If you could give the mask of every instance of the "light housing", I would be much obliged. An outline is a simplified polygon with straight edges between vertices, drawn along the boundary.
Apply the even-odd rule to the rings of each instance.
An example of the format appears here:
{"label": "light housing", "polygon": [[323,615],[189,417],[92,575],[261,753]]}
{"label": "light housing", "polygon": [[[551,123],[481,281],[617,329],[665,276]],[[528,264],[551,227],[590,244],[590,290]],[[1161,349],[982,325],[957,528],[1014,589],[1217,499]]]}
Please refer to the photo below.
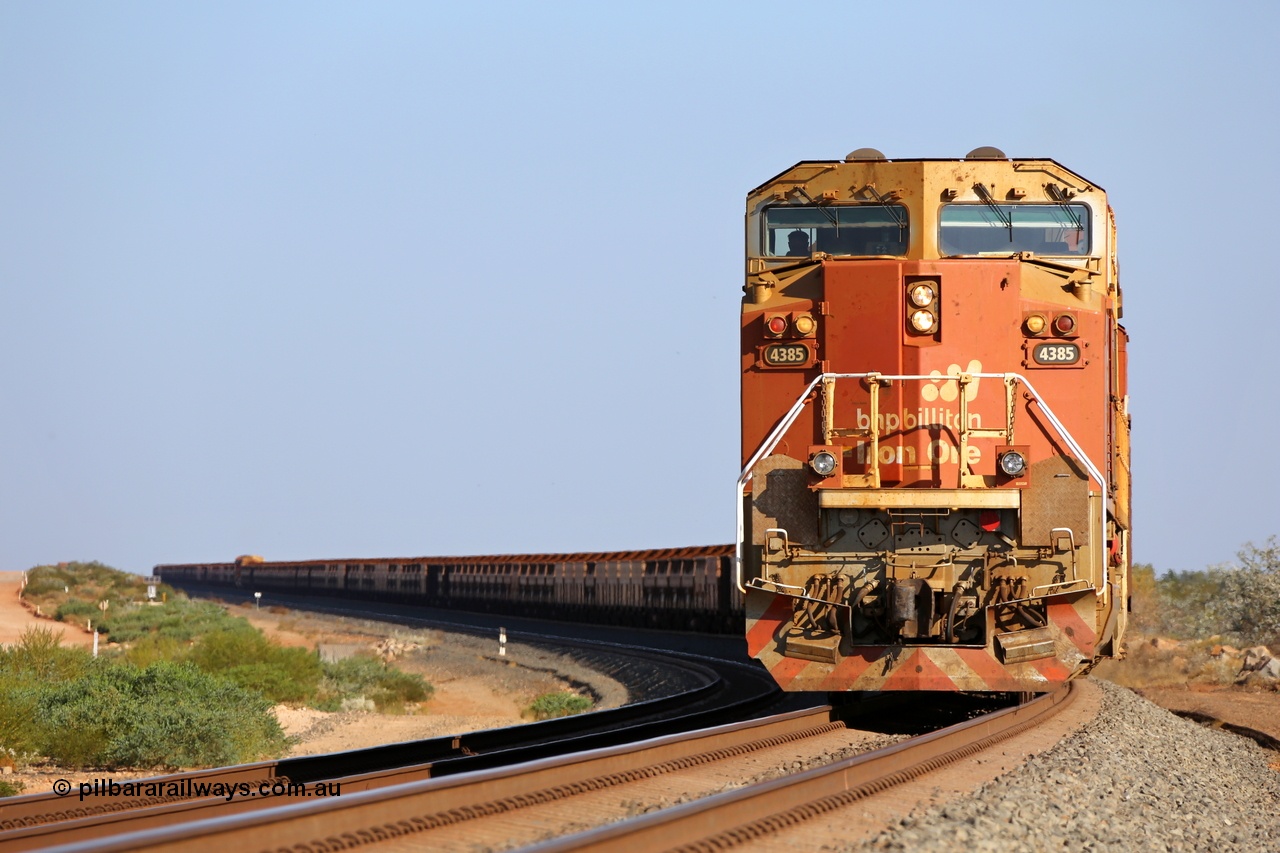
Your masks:
{"label": "light housing", "polygon": [[817,326],[816,321],[811,314],[805,313],[793,314],[791,326],[797,334],[803,337],[811,337],[815,334]]}
{"label": "light housing", "polygon": [[1056,335],[1062,337],[1075,337],[1078,333],[1078,324],[1075,316],[1070,313],[1064,313],[1056,316],[1053,321],[1053,330]]}
{"label": "light housing", "polygon": [[1036,336],[1044,334],[1048,327],[1048,321],[1044,314],[1037,313],[1028,314],[1024,319],[1024,328],[1028,335]]}
{"label": "light housing", "polygon": [[912,304],[919,308],[927,308],[935,302],[936,298],[936,292],[932,284],[928,282],[920,282],[911,286],[909,292],[909,298]]}
{"label": "light housing", "polygon": [[834,454],[827,450],[819,450],[810,457],[809,464],[812,470],[821,477],[828,477],[836,472],[838,461]]}
{"label": "light housing", "polygon": [[1026,457],[1022,453],[1016,450],[1007,450],[999,454],[997,463],[1001,473],[1010,478],[1017,478],[1024,474],[1027,469]]}
{"label": "light housing", "polygon": [[808,467],[816,477],[823,482],[810,482],[810,488],[827,488],[841,483],[844,447],[835,445],[810,445],[808,449]]}
{"label": "light housing", "polygon": [[[905,310],[904,318],[907,335],[936,337],[940,332],[941,282],[939,277],[923,277],[907,276],[903,281],[902,303]],[[909,337],[907,344],[918,346],[927,342],[917,341],[913,344]]]}
{"label": "light housing", "polygon": [[769,315],[764,318],[764,327],[766,335],[773,337],[781,337],[786,333],[788,326],[787,318],[783,315]]}
{"label": "light housing", "polygon": [[935,331],[937,324],[937,320],[933,313],[924,309],[919,309],[911,312],[909,319],[912,328],[917,332],[926,334]]}

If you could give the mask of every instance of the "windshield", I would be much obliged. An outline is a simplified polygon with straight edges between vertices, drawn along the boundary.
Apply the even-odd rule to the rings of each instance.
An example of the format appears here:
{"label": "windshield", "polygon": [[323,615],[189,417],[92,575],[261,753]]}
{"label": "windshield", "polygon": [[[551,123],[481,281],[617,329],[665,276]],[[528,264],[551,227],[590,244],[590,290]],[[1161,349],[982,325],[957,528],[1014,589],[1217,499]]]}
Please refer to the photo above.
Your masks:
{"label": "windshield", "polygon": [[1090,249],[1090,209],[1084,204],[1035,205],[1031,204],[968,204],[943,205],[940,218],[939,247],[941,255],[970,255],[984,253],[1005,253],[1028,252],[1047,255],[1087,255]]}
{"label": "windshield", "polygon": [[764,254],[772,256],[808,257],[814,252],[823,252],[834,255],[905,255],[908,242],[908,211],[903,205],[875,205],[849,206],[784,206],[767,208],[764,213],[765,241]]}

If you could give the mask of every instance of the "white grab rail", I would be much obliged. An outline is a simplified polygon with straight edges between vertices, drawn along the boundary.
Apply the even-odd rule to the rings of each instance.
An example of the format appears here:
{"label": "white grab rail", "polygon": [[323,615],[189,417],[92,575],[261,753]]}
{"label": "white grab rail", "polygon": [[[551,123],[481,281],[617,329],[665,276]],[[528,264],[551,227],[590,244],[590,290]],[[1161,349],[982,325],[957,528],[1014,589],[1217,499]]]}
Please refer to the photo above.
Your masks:
{"label": "white grab rail", "polygon": [[[966,377],[966,382],[973,378],[999,379],[1005,382],[1012,380],[1023,385],[1068,447],[1084,465],[1091,477],[1098,483],[1102,496],[1098,536],[1105,537],[1107,504],[1107,484],[1101,472],[1057,417],[1026,377],[1016,373],[995,373],[895,375],[867,372],[863,373],[822,373],[812,381],[747,462],[737,481],[736,515],[737,527],[734,562],[734,580],[740,592],[746,593],[743,577],[743,541],[745,529],[743,506],[744,488],[758,462],[773,451],[807,405],[808,398],[821,383],[845,379],[869,379],[889,381],[960,381],[961,377]],[[1105,557],[1102,562],[1103,576],[1096,595],[1104,595],[1108,580],[1108,567]],[[871,429],[878,429],[873,423]]]}

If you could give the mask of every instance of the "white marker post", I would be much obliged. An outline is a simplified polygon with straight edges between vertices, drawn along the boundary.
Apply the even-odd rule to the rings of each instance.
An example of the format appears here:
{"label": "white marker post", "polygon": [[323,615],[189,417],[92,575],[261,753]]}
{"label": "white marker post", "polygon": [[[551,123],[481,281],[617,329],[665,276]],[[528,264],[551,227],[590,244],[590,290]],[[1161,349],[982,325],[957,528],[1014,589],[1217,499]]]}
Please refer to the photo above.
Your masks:
{"label": "white marker post", "polygon": [[506,656],[506,651],[507,635],[504,627],[500,627],[499,632],[499,656]]}
{"label": "white marker post", "polygon": [[260,601],[262,596],[262,592],[254,592],[255,602],[255,609],[260,609]]}

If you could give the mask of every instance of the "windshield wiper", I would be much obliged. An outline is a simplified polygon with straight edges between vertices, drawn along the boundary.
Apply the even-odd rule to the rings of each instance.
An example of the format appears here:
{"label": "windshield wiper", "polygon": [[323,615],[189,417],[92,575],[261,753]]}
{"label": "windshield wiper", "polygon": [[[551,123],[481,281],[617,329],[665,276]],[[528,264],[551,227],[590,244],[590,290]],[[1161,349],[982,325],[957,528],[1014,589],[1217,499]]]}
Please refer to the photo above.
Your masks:
{"label": "windshield wiper", "polygon": [[820,205],[800,186],[793,188],[811,205],[824,214],[827,218],[836,228],[837,236],[839,233],[839,223],[837,217],[824,206]]}
{"label": "windshield wiper", "polygon": [[1051,182],[1045,185],[1046,193],[1067,213],[1075,227],[1076,231],[1083,232],[1083,225],[1079,216],[1067,202],[1072,196],[1065,192],[1055,184]]}
{"label": "windshield wiper", "polygon": [[898,205],[889,203],[896,200],[895,191],[891,191],[883,195],[879,194],[873,184],[868,184],[864,189],[892,216],[899,229],[899,239],[902,240],[903,234],[907,227],[907,222],[898,209]]}
{"label": "windshield wiper", "polygon": [[1008,229],[1009,235],[1009,242],[1013,244],[1013,234],[1012,209],[1006,214],[999,204],[994,200],[989,191],[982,183],[975,183],[973,188],[983,202],[992,209],[999,221]]}

